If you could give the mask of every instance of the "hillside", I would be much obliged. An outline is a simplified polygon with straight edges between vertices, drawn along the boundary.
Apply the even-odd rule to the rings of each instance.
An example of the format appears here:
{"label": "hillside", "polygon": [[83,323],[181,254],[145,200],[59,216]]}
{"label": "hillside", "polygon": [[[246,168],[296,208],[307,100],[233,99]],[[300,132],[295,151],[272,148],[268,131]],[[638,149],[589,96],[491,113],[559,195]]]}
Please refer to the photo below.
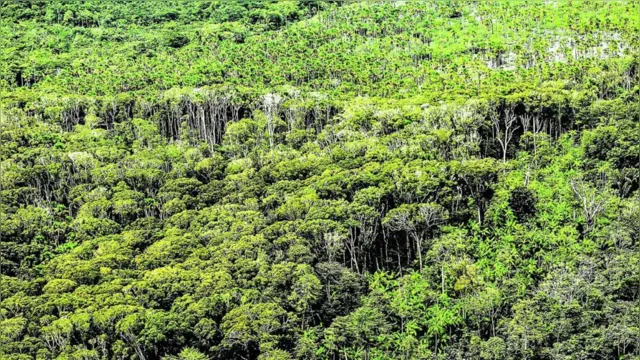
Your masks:
{"label": "hillside", "polygon": [[125,360],[290,359],[640,359],[640,2],[585,0],[491,0],[324,1],[316,0],[112,0],[0,1],[0,359]]}

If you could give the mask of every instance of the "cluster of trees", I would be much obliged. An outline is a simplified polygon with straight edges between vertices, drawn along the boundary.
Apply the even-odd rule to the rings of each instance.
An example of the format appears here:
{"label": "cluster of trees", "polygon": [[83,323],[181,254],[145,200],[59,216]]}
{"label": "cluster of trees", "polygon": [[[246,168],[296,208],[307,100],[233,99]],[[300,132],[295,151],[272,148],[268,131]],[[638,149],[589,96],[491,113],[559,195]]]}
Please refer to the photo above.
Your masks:
{"label": "cluster of trees", "polygon": [[[217,8],[232,6],[249,7],[250,2],[205,2],[214,9],[197,19],[187,16],[151,25],[137,24],[138,19],[144,19],[145,6],[109,2],[70,2],[75,5],[107,7],[94,13],[102,19],[120,15],[112,7],[134,18],[117,27],[86,27],[53,23],[49,25],[39,17],[17,21],[3,20],[0,26],[0,84],[29,88],[29,92],[44,95],[54,92],[60,95],[75,94],[102,96],[131,91],[152,93],[174,87],[197,87],[220,84],[244,85],[263,91],[279,86],[292,85],[341,97],[363,95],[392,97],[433,93],[461,93],[468,96],[498,90],[507,82],[538,84],[545,81],[568,81],[581,84],[599,83],[605,97],[620,86],[629,88],[634,73],[617,61],[637,51],[637,35],[640,31],[640,4],[630,1],[580,1],[508,5],[504,0],[490,3],[436,1],[427,3],[410,1],[402,5],[391,2],[358,4],[339,7],[323,1],[319,2],[325,9],[308,20],[296,21],[314,15],[306,1],[261,2],[250,11],[275,11],[283,30],[273,32],[270,17],[253,21],[250,16],[216,20],[218,14],[232,14]],[[191,0],[177,7],[171,2],[144,1],[154,11],[195,12],[199,2]],[[4,2],[9,7],[33,2]],[[565,66],[551,65],[561,61]]]}
{"label": "cluster of trees", "polygon": [[633,2],[367,2],[359,3],[215,1],[163,2],[144,0],[139,7],[129,2],[8,2],[0,8],[0,88],[0,359],[481,359],[640,358],[640,76],[638,4]]}
{"label": "cluster of trees", "polygon": [[325,7],[324,1],[310,0],[290,0],[286,1],[272,0],[265,1],[253,0],[228,0],[200,1],[176,0],[168,1],[150,0],[137,4],[119,0],[109,2],[69,0],[65,0],[51,4],[44,0],[5,2],[0,5],[2,11],[0,18],[14,22],[35,21],[41,24],[91,28],[103,28],[136,26],[150,26],[169,22],[190,23],[205,21],[216,23],[239,21],[266,26],[267,29],[275,29],[289,22],[296,21]]}

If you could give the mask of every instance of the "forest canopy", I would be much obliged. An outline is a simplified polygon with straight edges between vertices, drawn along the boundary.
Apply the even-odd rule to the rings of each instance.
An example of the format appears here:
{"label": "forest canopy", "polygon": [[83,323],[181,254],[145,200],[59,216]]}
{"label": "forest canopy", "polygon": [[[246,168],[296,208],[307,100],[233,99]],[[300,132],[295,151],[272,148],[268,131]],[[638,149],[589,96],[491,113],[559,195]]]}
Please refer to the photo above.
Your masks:
{"label": "forest canopy", "polygon": [[17,0],[0,2],[0,359],[124,360],[287,359],[640,359],[640,2],[587,0],[425,0],[389,1],[253,0]]}

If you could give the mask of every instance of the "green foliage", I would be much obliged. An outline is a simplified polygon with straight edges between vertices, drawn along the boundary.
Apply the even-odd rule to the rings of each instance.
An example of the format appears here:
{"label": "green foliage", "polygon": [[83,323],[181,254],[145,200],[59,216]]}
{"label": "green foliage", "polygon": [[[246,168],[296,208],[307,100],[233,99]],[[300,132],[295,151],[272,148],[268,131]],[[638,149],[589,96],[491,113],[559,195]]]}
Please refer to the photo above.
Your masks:
{"label": "green foliage", "polygon": [[640,4],[633,1],[383,1],[247,0],[39,1],[0,1],[0,359],[18,359],[631,359],[640,357],[640,61]]}

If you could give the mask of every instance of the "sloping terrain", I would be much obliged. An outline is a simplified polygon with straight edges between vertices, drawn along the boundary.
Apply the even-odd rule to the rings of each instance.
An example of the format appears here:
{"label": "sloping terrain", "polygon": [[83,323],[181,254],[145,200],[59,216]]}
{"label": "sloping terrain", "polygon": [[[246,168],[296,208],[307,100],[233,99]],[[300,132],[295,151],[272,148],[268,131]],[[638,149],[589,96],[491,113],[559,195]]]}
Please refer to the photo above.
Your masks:
{"label": "sloping terrain", "polygon": [[252,1],[5,1],[0,4],[0,359],[634,359],[640,356],[640,3],[632,1]]}

